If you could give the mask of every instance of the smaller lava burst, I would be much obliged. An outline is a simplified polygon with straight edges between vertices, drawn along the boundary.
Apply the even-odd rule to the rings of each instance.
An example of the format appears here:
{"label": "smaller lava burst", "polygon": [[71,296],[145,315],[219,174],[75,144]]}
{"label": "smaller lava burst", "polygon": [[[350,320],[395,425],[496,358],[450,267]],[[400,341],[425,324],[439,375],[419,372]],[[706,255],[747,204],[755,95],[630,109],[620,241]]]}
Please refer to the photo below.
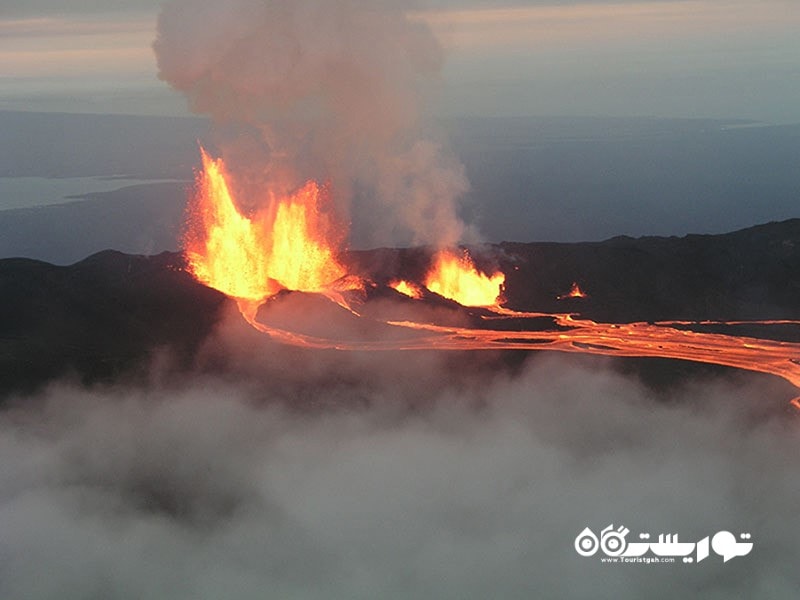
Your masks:
{"label": "smaller lava burst", "polygon": [[500,270],[490,275],[479,272],[469,254],[465,249],[460,255],[452,250],[441,250],[434,257],[432,266],[426,277],[425,288],[444,297],[455,301],[464,306],[478,307],[483,306],[498,306],[502,301],[503,286],[505,282],[505,276]]}
{"label": "smaller lava burst", "polygon": [[414,299],[421,299],[423,295],[421,289],[416,284],[403,280],[390,282],[389,286],[399,293]]}
{"label": "smaller lava burst", "polygon": [[557,300],[563,300],[569,298],[587,298],[588,296],[579,286],[577,282],[573,282],[571,289],[568,293],[557,296]]}

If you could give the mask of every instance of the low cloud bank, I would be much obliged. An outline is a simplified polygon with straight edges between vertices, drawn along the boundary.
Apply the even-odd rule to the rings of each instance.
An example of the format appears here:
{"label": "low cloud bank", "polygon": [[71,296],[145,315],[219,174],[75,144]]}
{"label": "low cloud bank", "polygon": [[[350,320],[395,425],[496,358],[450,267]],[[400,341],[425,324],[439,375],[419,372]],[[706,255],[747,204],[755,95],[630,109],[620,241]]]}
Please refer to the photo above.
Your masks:
{"label": "low cloud bank", "polygon": [[[253,361],[246,376],[153,377],[151,385],[88,390],[64,384],[17,403],[0,416],[0,594],[4,598],[408,598],[655,597],[793,597],[800,582],[795,566],[800,528],[800,477],[794,464],[800,438],[794,416],[763,409],[762,389],[719,380],[687,388],[670,402],[656,401],[646,389],[595,361],[536,354],[515,372],[457,368],[447,355],[336,355],[314,362],[317,372],[280,348]],[[631,542],[639,532],[677,533],[687,542],[724,530],[752,533],[753,552],[724,564],[717,555],[693,565],[610,565],[575,554],[574,537],[587,525],[597,532],[610,523],[629,526]]]}

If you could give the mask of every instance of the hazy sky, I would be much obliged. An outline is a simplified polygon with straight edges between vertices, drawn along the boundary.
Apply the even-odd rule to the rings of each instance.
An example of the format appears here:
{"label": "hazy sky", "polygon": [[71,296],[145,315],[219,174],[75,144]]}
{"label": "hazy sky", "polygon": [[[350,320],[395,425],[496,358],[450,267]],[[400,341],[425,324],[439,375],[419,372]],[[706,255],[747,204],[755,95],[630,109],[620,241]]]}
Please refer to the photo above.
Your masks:
{"label": "hazy sky", "polygon": [[[416,1],[412,17],[428,22],[447,51],[443,90],[436,110],[450,114],[555,115],[635,115],[750,118],[771,122],[800,122],[800,3],[795,0],[713,0],[575,1],[537,0],[526,2],[459,0]],[[156,78],[156,65],[151,47],[159,4],[156,0],[75,0],[67,4],[54,0],[4,0],[0,6],[0,107],[96,112],[180,113],[184,102]]]}

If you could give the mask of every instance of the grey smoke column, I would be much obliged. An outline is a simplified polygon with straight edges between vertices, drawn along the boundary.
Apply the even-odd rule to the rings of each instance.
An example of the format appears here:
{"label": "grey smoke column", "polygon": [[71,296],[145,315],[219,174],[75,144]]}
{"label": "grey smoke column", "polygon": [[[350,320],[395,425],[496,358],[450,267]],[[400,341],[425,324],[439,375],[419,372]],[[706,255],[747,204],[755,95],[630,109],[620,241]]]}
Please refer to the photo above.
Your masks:
{"label": "grey smoke column", "polygon": [[444,152],[441,145],[422,136],[419,126],[420,89],[437,76],[444,58],[438,42],[421,20],[408,18],[406,2],[353,0],[338,2],[307,0],[288,2],[248,0],[225,2],[202,0],[175,0],[164,5],[159,18],[155,48],[161,78],[186,95],[192,111],[209,115],[219,124],[248,126],[251,138],[225,147],[226,157],[240,164],[231,166],[243,174],[240,182],[244,187],[260,173],[282,192],[309,177],[331,179],[341,207],[348,208],[356,187],[366,199],[353,219],[366,219],[377,241],[451,244],[463,236],[463,227],[457,216],[455,199],[468,188],[462,165]]}

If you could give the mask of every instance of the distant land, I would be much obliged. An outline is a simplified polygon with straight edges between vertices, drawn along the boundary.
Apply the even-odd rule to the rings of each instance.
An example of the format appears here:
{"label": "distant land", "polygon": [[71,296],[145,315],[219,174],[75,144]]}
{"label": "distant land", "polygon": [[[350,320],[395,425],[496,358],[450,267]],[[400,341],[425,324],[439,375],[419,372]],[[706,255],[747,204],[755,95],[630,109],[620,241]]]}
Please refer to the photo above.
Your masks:
{"label": "distant land", "polygon": [[[711,234],[797,217],[800,197],[800,124],[775,126],[731,120],[570,117],[513,118],[456,118],[437,123],[430,131],[443,132],[456,155],[463,161],[472,188],[463,200],[462,213],[467,222],[474,223],[488,241],[599,241],[616,236]],[[126,252],[147,254],[177,250],[187,187],[199,162],[197,140],[214,147],[215,135],[206,119],[194,118],[41,113],[0,111],[4,142],[0,148],[0,178],[121,177],[143,181],[167,180],[171,183],[147,183],[107,192],[79,194],[58,206],[39,206],[53,203],[53,198],[18,198],[24,192],[15,185],[15,198],[0,198],[0,257],[22,256],[67,265],[110,246]],[[369,210],[369,198],[353,208],[352,248],[394,245],[390,239],[375,244],[357,218],[360,210]]]}

